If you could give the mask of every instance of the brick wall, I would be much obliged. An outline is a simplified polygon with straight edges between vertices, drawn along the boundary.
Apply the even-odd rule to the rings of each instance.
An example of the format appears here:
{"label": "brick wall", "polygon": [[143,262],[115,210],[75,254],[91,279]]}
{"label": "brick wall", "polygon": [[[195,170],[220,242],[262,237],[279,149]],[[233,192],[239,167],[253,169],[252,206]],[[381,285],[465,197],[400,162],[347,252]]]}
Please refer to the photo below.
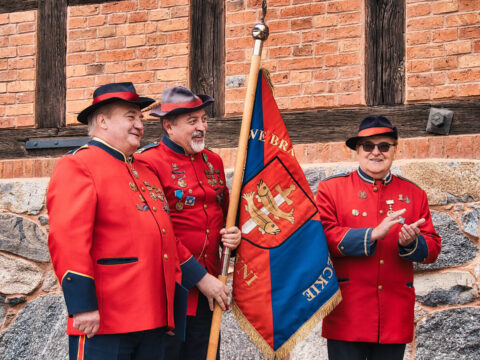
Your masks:
{"label": "brick wall", "polygon": [[439,0],[435,1],[413,0],[407,0],[407,101],[412,102],[462,98],[480,95],[480,0]]}
{"label": "brick wall", "polygon": [[34,103],[36,51],[36,11],[26,11],[8,14],[0,14],[0,128],[13,128],[30,127],[34,126]]}
{"label": "brick wall", "polygon": [[[189,0],[127,0],[96,5],[71,6],[68,10],[67,79],[67,124],[75,123],[76,114],[90,103],[93,90],[100,85],[113,81],[134,81],[140,94],[158,98],[165,87],[177,84],[188,84],[189,30]],[[281,110],[295,110],[365,105],[364,69],[365,25],[365,8],[363,0],[270,0],[266,21],[270,28],[271,36],[265,44],[262,63],[271,72],[277,102]],[[441,100],[470,98],[480,95],[480,0],[407,0],[406,42],[407,46],[406,64],[407,102],[427,102]],[[36,11],[0,14],[0,128],[34,126],[34,109],[35,41]],[[250,34],[253,25],[261,19],[261,0],[226,0],[226,116],[236,115],[242,113],[253,42]]]}
{"label": "brick wall", "polygon": [[[364,74],[364,51],[363,0],[339,1],[319,1],[277,0],[268,2],[268,9],[266,21],[270,29],[270,36],[264,47],[262,66],[270,70],[275,88],[275,96],[279,108],[291,110],[357,105],[365,105],[363,84]],[[242,112],[252,49],[253,41],[251,35],[252,28],[260,19],[261,11],[251,9],[261,9],[261,0],[248,0],[246,1],[227,1],[226,34],[226,114],[237,114]]]}
{"label": "brick wall", "polygon": [[[480,159],[480,135],[461,135],[459,136],[437,136],[433,137],[400,139],[397,149],[396,160],[409,159]],[[319,163],[327,163],[356,161],[356,153],[348,148],[343,141],[326,143],[298,144],[294,146],[295,155],[300,164],[305,165]],[[16,178],[50,177],[58,158],[24,158],[22,159],[0,160],[0,179]],[[222,158],[226,169],[233,169],[237,148],[232,148],[211,149]]]}
{"label": "brick wall", "polygon": [[187,85],[188,72],[189,30],[189,0],[131,0],[102,4],[70,7],[68,13],[67,76],[67,124],[76,123],[76,114],[90,104],[94,89],[101,85],[111,82],[133,81],[140,95],[158,97],[164,88],[173,84]]}

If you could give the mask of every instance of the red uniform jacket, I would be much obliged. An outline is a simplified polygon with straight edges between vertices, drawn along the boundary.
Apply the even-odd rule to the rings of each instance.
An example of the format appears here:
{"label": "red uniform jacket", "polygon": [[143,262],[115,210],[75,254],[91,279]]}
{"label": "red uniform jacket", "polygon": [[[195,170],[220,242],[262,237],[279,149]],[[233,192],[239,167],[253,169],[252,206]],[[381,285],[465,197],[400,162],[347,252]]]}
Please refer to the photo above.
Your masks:
{"label": "red uniform jacket", "polygon": [[[154,174],[132,158],[127,159],[124,154],[96,138],[87,145],[72,153],[61,158],[54,169],[47,194],[47,206],[49,214],[49,246],[53,265],[62,286],[69,315],[98,309],[100,314],[100,326],[98,334],[108,334],[132,332],[167,326],[174,328],[173,307],[175,283],[181,279],[178,252],[184,257],[189,256],[175,238],[162,188]],[[203,268],[192,258],[188,263],[193,269],[188,273],[192,274]],[[72,327],[72,319],[68,318],[68,334],[76,335],[83,334]],[[187,286],[191,286],[198,280],[194,277]]]}
{"label": "red uniform jacket", "polygon": [[[375,181],[359,169],[354,172],[328,178],[319,184],[316,200],[324,227],[328,245],[335,271],[339,280],[343,300],[323,322],[323,336],[329,339],[349,341],[385,343],[410,343],[413,337],[415,292],[413,286],[413,261],[430,263],[435,261],[440,251],[442,241],[433,226],[425,192],[413,183],[396,176],[389,175],[382,181]],[[415,242],[407,248],[398,245],[398,235],[402,224],[395,224],[385,238],[372,243],[370,241],[372,231],[383,219],[389,210],[399,210],[404,208],[408,209],[403,216],[407,225],[425,217],[426,222],[420,226],[421,234]]]}
{"label": "red uniform jacket", "polygon": [[[136,159],[147,164],[159,178],[164,189],[170,208],[173,225],[176,236],[191,253],[209,272],[215,276],[219,274],[220,268],[219,245],[221,236],[219,234],[220,229],[224,227],[226,211],[228,207],[228,188],[226,187],[223,163],[219,156],[208,150],[192,155],[185,154],[184,149],[164,135],[161,142],[151,144],[139,150]],[[198,293],[195,287],[189,292],[188,315],[195,315],[198,298]]]}

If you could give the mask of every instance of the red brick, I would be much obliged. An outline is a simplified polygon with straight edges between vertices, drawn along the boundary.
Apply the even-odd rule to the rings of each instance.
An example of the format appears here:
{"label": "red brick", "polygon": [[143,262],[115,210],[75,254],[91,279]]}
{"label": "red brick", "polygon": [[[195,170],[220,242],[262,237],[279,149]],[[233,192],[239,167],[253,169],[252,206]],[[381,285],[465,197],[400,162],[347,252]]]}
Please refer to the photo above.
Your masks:
{"label": "red brick", "polygon": [[339,52],[348,52],[359,51],[361,46],[361,40],[359,39],[346,39],[348,40],[343,40],[339,41]]}
{"label": "red brick", "polygon": [[3,81],[11,82],[17,80],[17,73],[15,70],[12,70],[8,71],[3,71],[0,73],[1,75],[0,79]]}
{"label": "red brick", "polygon": [[148,12],[144,11],[141,11],[137,12],[129,13],[128,18],[128,20],[130,23],[143,22],[147,21],[148,16]]}
{"label": "red brick", "polygon": [[430,88],[426,88],[425,87],[421,88],[412,88],[407,90],[407,100],[409,101],[413,101],[428,100],[430,97]]}
{"label": "red brick", "polygon": [[480,38],[480,26],[473,26],[475,27],[460,28],[459,31],[459,38],[462,39],[476,38]]}
{"label": "red brick", "polygon": [[297,17],[317,15],[325,13],[325,4],[319,2],[309,5],[293,6],[284,8],[280,10],[280,18],[291,17]]}
{"label": "red brick", "polygon": [[156,9],[158,5],[158,0],[139,0],[139,6],[138,4],[139,9]]}
{"label": "red brick", "polygon": [[472,149],[473,158],[476,159],[480,159],[480,136],[476,135],[474,137]]}
{"label": "red brick", "polygon": [[424,72],[431,71],[432,69],[432,65],[431,60],[411,60],[413,61],[409,61],[407,65],[407,69],[409,73]]}
{"label": "red brick", "polygon": [[[105,48],[108,50],[117,49],[121,49],[125,48],[125,37],[121,36],[123,37],[119,37],[107,38],[105,41]],[[100,39],[101,42],[104,39]]]}
{"label": "red brick", "polygon": [[463,13],[465,14],[460,14],[450,15],[446,17],[445,22],[446,26],[449,27],[458,27],[463,26],[474,25],[480,22],[480,13]]}
{"label": "red brick", "polygon": [[452,43],[449,43],[445,44],[445,49],[446,55],[456,55],[470,53],[472,50],[472,45],[471,41],[466,40],[468,41],[460,41]]}
{"label": "red brick", "polygon": [[339,24],[343,25],[352,24],[361,24],[361,14],[360,12],[356,12],[354,13],[340,14],[338,17]]}
{"label": "red brick", "polygon": [[407,86],[413,86],[411,87],[440,85],[445,83],[445,74],[443,73],[431,73],[427,74],[420,74],[412,75],[407,77]]}
{"label": "red brick", "polygon": [[415,146],[416,150],[414,158],[428,158],[430,150],[429,149],[429,143],[427,139],[425,138],[416,138],[415,141]]}
{"label": "red brick", "polygon": [[2,13],[4,14],[0,14],[0,25],[6,24],[9,23],[9,14],[7,13]]}
{"label": "red brick", "polygon": [[474,148],[474,138],[479,136],[471,135],[463,135],[457,137],[458,141],[458,145],[459,153],[458,151],[459,158],[472,159],[474,158],[473,148]]}
{"label": "red brick", "polygon": [[480,2],[479,4],[478,0],[459,0],[459,10],[461,11],[465,11],[480,10]]}
{"label": "red brick", "polygon": [[157,24],[152,22],[147,22],[145,25],[145,34],[152,34],[156,32],[157,32]]}
{"label": "red brick", "polygon": [[146,69],[148,70],[152,70],[163,69],[167,68],[167,59],[163,58],[157,58],[159,59],[149,60],[147,61],[146,65]]}
{"label": "red brick", "polygon": [[70,30],[68,36],[70,41],[71,40],[88,39],[92,39],[96,37],[97,31],[96,33],[96,29],[78,29],[76,30]]}
{"label": "red brick", "polygon": [[476,83],[478,84],[474,84],[460,85],[459,88],[458,92],[459,96],[466,97],[476,96],[480,95],[480,84]]}
{"label": "red brick", "polygon": [[17,80],[35,80],[35,69],[23,69],[17,71]]}
{"label": "red brick", "polygon": [[301,86],[299,85],[287,85],[283,86],[276,86],[275,89],[275,96],[278,97],[283,97],[300,95],[301,93]]}
{"label": "red brick", "polygon": [[349,67],[343,67],[338,69],[338,75],[339,79],[357,78],[361,78],[362,76],[362,70],[364,70],[359,67],[361,66],[353,66]]}
{"label": "red brick", "polygon": [[33,113],[33,104],[22,104],[20,105],[12,105],[7,107],[6,111],[6,115],[9,116],[27,115]]}
{"label": "red brick", "polygon": [[312,79],[312,72],[310,71],[292,71],[290,76],[290,80],[292,83],[296,83],[300,82],[301,83],[310,82]]}
{"label": "red brick", "polygon": [[313,54],[313,50],[312,45],[305,45],[303,46],[296,46],[292,48],[293,50],[293,56],[312,56]]}
{"label": "red brick", "polygon": [[126,71],[129,72],[133,72],[142,71],[146,70],[146,62],[143,60],[133,60],[135,61],[130,61],[125,63],[126,65]]}
{"label": "red brick", "polygon": [[423,3],[419,4],[411,5],[407,6],[407,19],[423,16],[429,15],[431,10],[430,4],[426,3]]}
{"label": "red brick", "polygon": [[188,18],[176,18],[178,19],[174,19],[161,21],[157,24],[160,30],[165,32],[170,31],[184,30],[188,29],[189,23]]}
{"label": "red brick", "polygon": [[[86,50],[86,42],[85,40],[81,40],[79,41],[71,41],[67,42],[67,53],[71,53],[82,52]],[[98,41],[96,40],[88,40],[91,41]]]}
{"label": "red brick", "polygon": [[311,100],[313,100],[311,96],[301,96],[297,97],[291,96],[290,99],[290,108],[293,109],[308,109],[312,107],[313,101]]}
{"label": "red brick", "polygon": [[438,30],[433,32],[433,42],[444,42],[457,40],[457,29],[447,29],[445,30]]}
{"label": "red brick", "polygon": [[314,76],[314,80],[320,81],[325,80],[332,80],[337,78],[336,74],[336,69],[324,69],[322,70],[314,70],[313,74]]}
{"label": "red brick", "polygon": [[2,106],[7,105],[14,104],[16,100],[16,96],[13,94],[8,94],[2,93],[4,94],[0,94],[0,104],[1,102]]}
{"label": "red brick", "polygon": [[244,37],[246,38],[227,39],[226,43],[228,50],[245,49],[245,48],[250,49],[253,45],[253,39],[250,37]]}
{"label": "red brick", "polygon": [[285,70],[306,69],[311,69],[316,68],[316,66],[313,58],[303,58],[299,59],[279,60],[278,65],[278,69],[281,70]]}
{"label": "red brick", "polygon": [[93,76],[81,76],[83,77],[79,77],[71,78],[67,79],[67,87],[70,88],[78,88],[93,87],[95,84],[95,77]]}
{"label": "red brick", "polygon": [[[271,34],[278,32],[288,32],[290,29],[290,20],[277,19],[268,22],[269,29]],[[245,26],[241,24],[240,27],[244,28],[244,33],[245,31]]]}
{"label": "red brick", "polygon": [[364,99],[362,98],[360,93],[353,93],[349,94],[339,94],[337,98],[337,102],[339,106],[361,105],[364,105]]}
{"label": "red brick", "polygon": [[357,54],[349,54],[333,55],[329,55],[325,56],[325,65],[328,66],[332,66],[334,67],[339,66],[352,65],[359,64],[360,62],[360,56],[357,52]]}
{"label": "red brick", "polygon": [[343,142],[332,142],[334,143],[330,143],[330,158],[329,162],[340,162],[344,161],[349,158],[351,151],[349,148],[347,148]]}
{"label": "red brick", "polygon": [[0,58],[12,58],[17,56],[17,51],[16,47],[7,47],[5,48],[0,48]]}
{"label": "red brick", "polygon": [[182,5],[187,5],[189,4],[189,0],[161,0],[159,4],[163,7],[168,7]]}
{"label": "red brick", "polygon": [[126,82],[130,81],[131,82],[140,84],[141,83],[152,82],[154,79],[154,74],[155,73],[151,72],[141,71],[143,72],[131,73],[119,74],[116,79],[119,82]]}
{"label": "red brick", "polygon": [[457,89],[455,85],[446,85],[444,86],[435,86],[433,89],[432,99],[447,99],[456,97],[457,91]]}
{"label": "red brick", "polygon": [[338,43],[336,42],[329,42],[327,43],[320,43],[316,45],[315,46],[315,55],[332,54],[333,54],[337,53],[338,49]]}
{"label": "red brick", "polygon": [[137,2],[135,1],[119,1],[121,2],[117,2],[102,4],[101,7],[101,12],[102,14],[115,13],[119,13],[131,11],[136,10],[137,6]]}
{"label": "red brick", "polygon": [[321,93],[325,93],[327,90],[327,83],[325,82],[314,82],[312,83],[308,83],[304,85],[304,94],[308,94],[315,95]]}
{"label": "red brick", "polygon": [[36,31],[36,24],[32,22],[33,23],[21,23],[17,25],[17,33],[21,33],[34,32]]}
{"label": "red brick", "polygon": [[445,144],[444,142],[445,150],[445,157],[448,158],[456,158],[460,157],[458,156],[459,148],[458,150],[459,145],[456,136],[450,137],[452,136],[449,136],[445,138]]}
{"label": "red brick", "polygon": [[174,43],[188,43],[189,41],[189,33],[185,31],[178,31],[174,32],[169,32],[167,35],[167,40],[169,44]]}
{"label": "red brick", "polygon": [[[3,164],[3,177],[6,178],[13,178],[13,166],[14,160],[10,160],[6,161],[4,159]],[[2,126],[0,126],[0,127],[4,127]]]}
{"label": "red brick", "polygon": [[12,81],[7,84],[7,92],[12,92],[16,93],[17,92],[34,91],[35,87],[35,85],[33,81]]}
{"label": "red brick", "polygon": [[117,24],[122,24],[126,23],[127,18],[127,14],[125,13],[116,13],[108,15],[108,24],[112,25]]}
{"label": "red brick", "polygon": [[106,51],[98,52],[97,55],[97,61],[102,62],[108,62],[112,61],[115,62],[123,60],[130,60],[135,59],[135,51],[131,49],[127,49],[129,50],[118,50]]}
{"label": "red brick", "polygon": [[301,33],[302,43],[309,42],[319,42],[323,40],[325,36],[325,31],[324,29],[321,29],[317,30],[312,30]]}
{"label": "red brick", "polygon": [[89,75],[96,75],[103,74],[105,71],[105,64],[91,64],[86,66],[86,74]]}
{"label": "red brick", "polygon": [[107,20],[106,16],[102,15],[100,16],[95,16],[87,18],[87,23],[89,28],[90,27],[101,26],[105,24]]}
{"label": "red brick", "polygon": [[444,55],[444,47],[441,45],[428,45],[424,46],[420,46],[412,47],[407,49],[407,58],[414,59],[422,59],[428,58],[439,57]]}
{"label": "red brick", "polygon": [[83,17],[73,17],[68,20],[68,24],[67,25],[68,29],[73,29],[82,28],[86,27],[87,22],[87,18]]}
{"label": "red brick", "polygon": [[332,13],[344,12],[357,10],[361,10],[362,6],[362,2],[358,0],[346,0],[344,1],[332,1],[327,4],[327,12]]}
{"label": "red brick", "polygon": [[155,47],[142,47],[136,50],[137,58],[146,59],[155,58],[157,53],[157,48]]}
{"label": "red brick", "polygon": [[100,39],[96,39],[88,40],[85,41],[86,50],[88,51],[92,51],[105,50],[105,39],[101,38]]}
{"label": "red brick", "polygon": [[480,40],[478,40],[474,42],[474,52],[480,52]]}
{"label": "red brick", "polygon": [[156,79],[162,81],[173,81],[186,80],[186,69],[181,68],[179,69],[174,69],[160,70],[156,72]]}
{"label": "red brick", "polygon": [[426,30],[430,30],[440,28],[442,27],[444,22],[443,17],[444,16],[435,16],[437,17],[432,17],[413,19],[407,21],[407,31]]}
{"label": "red brick", "polygon": [[16,33],[16,29],[15,25],[11,24],[7,25],[4,25],[0,26],[0,35],[9,35],[14,34]]}
{"label": "red brick", "polygon": [[284,33],[282,34],[273,34],[273,35],[269,37],[269,46],[284,46],[288,44],[296,44],[300,43],[300,34],[298,33]]}
{"label": "red brick", "polygon": [[34,11],[22,11],[20,12],[13,12],[9,14],[9,19],[10,23],[18,23],[31,22],[35,21],[35,16],[36,12]]}
{"label": "red brick", "polygon": [[348,26],[344,27],[328,29],[327,29],[325,35],[327,39],[337,39],[350,38],[361,37],[361,26]]}
{"label": "red brick", "polygon": [[10,46],[29,45],[34,44],[36,39],[34,34],[21,34],[23,35],[10,36],[9,38],[9,42]]}
{"label": "red brick", "polygon": [[480,69],[468,69],[466,70],[456,71],[448,73],[449,82],[458,83],[465,82],[480,81]]}
{"label": "red brick", "polygon": [[360,91],[361,87],[360,80],[346,80],[344,81],[340,81],[337,83],[338,89],[341,92],[355,92]]}
{"label": "red brick", "polygon": [[469,55],[464,55],[459,57],[459,67],[463,68],[476,67],[480,66],[480,54],[473,54]]}
{"label": "red brick", "polygon": [[143,23],[133,23],[131,24],[127,24],[117,25],[116,30],[117,37],[118,36],[127,36],[137,34],[145,34],[145,24]]}
{"label": "red brick", "polygon": [[312,21],[311,17],[307,17],[309,18],[292,19],[291,24],[291,30],[293,31],[305,29],[310,29],[312,26]]}
{"label": "red brick", "polygon": [[116,30],[115,26],[104,26],[97,29],[97,37],[99,38],[103,38],[115,36],[116,32]]}
{"label": "red brick", "polygon": [[250,68],[249,64],[245,63],[234,63],[232,64],[226,64],[226,75],[228,76],[241,74],[243,75],[249,72],[249,68]]}
{"label": "red brick", "polygon": [[416,45],[429,43],[431,40],[431,32],[429,31],[424,31],[422,32],[412,32],[407,34],[407,45]]}
{"label": "red brick", "polygon": [[32,115],[27,115],[17,116],[16,121],[16,128],[26,128],[26,127],[30,128],[35,126],[35,120],[32,112]]}
{"label": "red brick", "polygon": [[71,100],[76,100],[83,99],[85,98],[84,91],[83,89],[67,89],[67,102]]}
{"label": "red brick", "polygon": [[171,16],[172,18],[187,17],[189,16],[189,6],[176,6],[171,9]]}
{"label": "red brick", "polygon": [[[290,56],[292,51],[291,47],[277,47],[273,48],[268,48],[268,58],[271,59],[286,57]],[[239,50],[241,51],[237,51],[237,53],[239,52],[241,53],[243,58],[245,58],[244,51],[245,50]]]}
{"label": "red brick", "polygon": [[156,33],[158,34],[148,35],[147,38],[147,44],[150,45],[162,45],[167,44],[167,35],[163,33]]}
{"label": "red brick", "polygon": [[[245,97],[246,92],[246,88],[230,88],[225,90],[226,101],[234,101],[240,99],[244,99]],[[274,89],[277,90],[277,89],[278,88]]]}
{"label": "red brick", "polygon": [[434,59],[433,62],[433,70],[447,70],[456,69],[458,65],[457,62],[457,58],[455,57],[444,57],[446,58]]}
{"label": "red brick", "polygon": [[82,64],[83,65],[71,65],[66,67],[66,71],[67,77],[73,77],[84,76],[86,73],[86,66]]}
{"label": "red brick", "polygon": [[93,5],[73,6],[68,7],[68,12],[70,17],[79,16],[84,17],[88,16],[97,15],[99,12],[100,5]]}
{"label": "red brick", "polygon": [[316,28],[329,27],[336,26],[338,23],[338,17],[335,15],[322,15],[318,16],[314,16],[312,22],[312,26]]}
{"label": "red brick", "polygon": [[435,14],[441,14],[458,11],[458,4],[457,0],[451,0],[447,1],[438,1],[433,3],[432,6],[432,13]]}
{"label": "red brick", "polygon": [[17,48],[18,54],[19,57],[30,56],[35,55],[36,51],[36,46],[32,46],[21,46]]}
{"label": "red brick", "polygon": [[95,53],[77,53],[79,54],[67,55],[67,65],[88,64],[95,62]]}

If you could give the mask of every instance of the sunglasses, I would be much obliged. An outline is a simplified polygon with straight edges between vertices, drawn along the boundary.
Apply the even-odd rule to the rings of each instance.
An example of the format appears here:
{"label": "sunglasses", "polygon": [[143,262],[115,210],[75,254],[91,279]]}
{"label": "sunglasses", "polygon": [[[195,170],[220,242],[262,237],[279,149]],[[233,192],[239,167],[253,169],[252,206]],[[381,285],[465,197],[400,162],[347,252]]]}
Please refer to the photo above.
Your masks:
{"label": "sunglasses", "polygon": [[382,142],[378,144],[375,144],[370,142],[366,142],[358,145],[361,146],[365,152],[372,152],[376,146],[380,152],[385,153],[389,151],[391,146],[396,146],[396,144],[392,144],[387,142]]}

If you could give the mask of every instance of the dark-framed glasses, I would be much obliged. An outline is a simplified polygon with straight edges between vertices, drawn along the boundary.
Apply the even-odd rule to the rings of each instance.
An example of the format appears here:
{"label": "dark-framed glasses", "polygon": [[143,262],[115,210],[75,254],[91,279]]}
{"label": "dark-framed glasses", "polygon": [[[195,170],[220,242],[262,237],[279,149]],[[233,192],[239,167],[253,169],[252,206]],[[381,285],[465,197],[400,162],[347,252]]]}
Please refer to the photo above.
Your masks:
{"label": "dark-framed glasses", "polygon": [[376,144],[369,142],[364,142],[366,143],[361,143],[360,145],[366,153],[367,152],[372,152],[376,146],[380,152],[385,153],[389,151],[391,146],[396,146],[396,144],[392,144],[387,142],[382,142],[378,144]]}

